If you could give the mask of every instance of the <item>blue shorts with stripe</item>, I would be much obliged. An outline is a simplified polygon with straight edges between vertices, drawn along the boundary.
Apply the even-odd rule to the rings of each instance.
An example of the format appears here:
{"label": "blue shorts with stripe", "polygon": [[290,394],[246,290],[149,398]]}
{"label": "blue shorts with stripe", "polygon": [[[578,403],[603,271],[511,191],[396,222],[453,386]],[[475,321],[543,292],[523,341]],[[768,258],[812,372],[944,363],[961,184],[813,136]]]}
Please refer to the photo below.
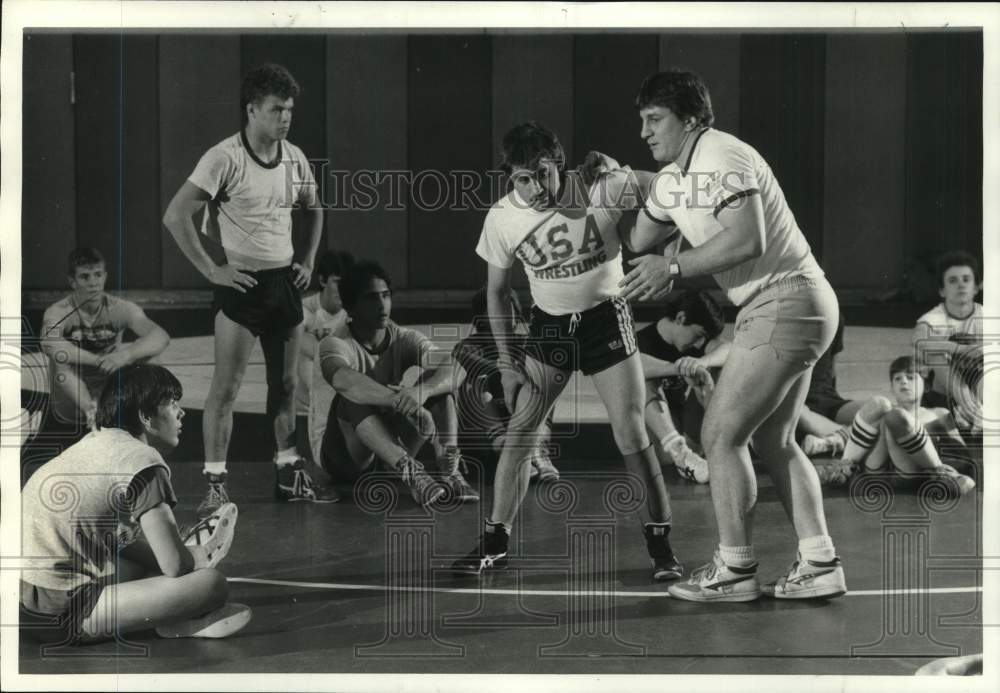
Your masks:
{"label": "blue shorts with stripe", "polygon": [[531,307],[529,329],[530,337],[525,346],[527,354],[539,361],[564,371],[581,371],[585,376],[598,373],[627,359],[638,350],[634,327],[634,318],[627,299],[618,297],[610,299],[582,312],[556,316],[548,314],[536,306]]}

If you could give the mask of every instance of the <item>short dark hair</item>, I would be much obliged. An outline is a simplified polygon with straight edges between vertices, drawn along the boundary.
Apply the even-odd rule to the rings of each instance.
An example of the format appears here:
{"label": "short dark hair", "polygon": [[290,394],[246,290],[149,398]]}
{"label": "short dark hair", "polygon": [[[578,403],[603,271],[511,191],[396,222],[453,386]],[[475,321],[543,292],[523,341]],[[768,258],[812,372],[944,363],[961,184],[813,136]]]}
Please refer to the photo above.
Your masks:
{"label": "short dark hair", "polygon": [[120,428],[138,436],[142,431],[140,413],[148,417],[154,416],[159,406],[182,398],[183,389],[177,378],[167,369],[158,365],[145,363],[128,365],[112,373],[105,384],[100,394],[96,418],[97,424],[103,428]]}
{"label": "short dark hair", "polygon": [[709,91],[701,77],[696,73],[675,68],[647,76],[643,81],[635,100],[635,106],[639,110],[654,106],[666,107],[682,122],[693,116],[700,126],[709,127],[715,122]]}
{"label": "short dark hair", "polygon": [[944,288],[944,275],[947,270],[954,267],[971,267],[977,286],[980,281],[980,267],[978,259],[970,253],[965,251],[949,251],[944,254],[938,259],[937,266],[937,273],[939,288]]}
{"label": "short dark hair", "polygon": [[379,263],[371,260],[359,260],[346,268],[340,279],[339,290],[342,304],[349,313],[356,306],[363,292],[374,277],[384,280],[391,293],[392,289],[392,283],[388,273]]}
{"label": "short dark hair", "polygon": [[705,331],[707,339],[711,340],[719,336],[724,329],[725,321],[723,310],[715,299],[705,291],[688,289],[669,302],[665,309],[665,315],[672,320],[683,310],[687,324],[693,324],[701,326]]}
{"label": "short dark hair", "polygon": [[251,103],[258,103],[270,95],[274,95],[284,100],[297,98],[302,93],[302,89],[288,70],[283,66],[272,63],[267,63],[250,70],[244,77],[241,87],[240,106],[244,120],[246,116],[246,106]]}
{"label": "short dark hair", "polygon": [[317,274],[318,278],[324,280],[333,275],[342,276],[347,267],[355,262],[353,255],[345,251],[341,251],[327,250],[321,255],[317,264]]}
{"label": "short dark hair", "polygon": [[530,169],[537,168],[541,159],[549,158],[559,162],[558,167],[561,172],[565,167],[565,152],[556,134],[536,121],[526,121],[516,125],[507,132],[502,139],[500,168],[509,175],[515,165],[524,166]]}
{"label": "short dark hair", "polygon": [[105,258],[97,249],[90,247],[79,247],[74,249],[68,254],[67,263],[68,276],[74,277],[76,270],[80,267],[89,266],[99,264],[106,264]]}
{"label": "short dark hair", "polygon": [[[492,332],[492,326],[489,319],[487,295],[487,287],[481,287],[473,296],[471,305],[472,309],[472,325],[478,331]],[[525,318],[523,308],[516,291],[510,291],[510,298],[511,304],[514,310],[514,317],[517,322],[524,322]]]}
{"label": "short dark hair", "polygon": [[923,378],[923,374],[917,367],[913,356],[909,355],[905,355],[896,358],[890,363],[889,374],[890,381],[898,373],[919,373]]}

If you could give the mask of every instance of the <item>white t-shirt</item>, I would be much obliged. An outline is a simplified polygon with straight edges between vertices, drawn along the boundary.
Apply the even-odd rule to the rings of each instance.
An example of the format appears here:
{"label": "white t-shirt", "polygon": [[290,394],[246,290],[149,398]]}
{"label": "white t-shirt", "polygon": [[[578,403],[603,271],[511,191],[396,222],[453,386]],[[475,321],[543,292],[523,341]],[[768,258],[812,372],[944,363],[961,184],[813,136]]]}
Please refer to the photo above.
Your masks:
{"label": "white t-shirt", "polygon": [[315,205],[316,184],[307,159],[299,148],[287,141],[279,142],[280,158],[271,164],[266,164],[253,155],[242,131],[213,146],[203,155],[188,180],[213,197],[207,208],[203,231],[209,234],[217,232],[225,249],[246,256],[266,261],[291,261],[293,256],[291,215],[294,204]]}
{"label": "white t-shirt", "polygon": [[[553,210],[535,211],[514,190],[494,204],[487,214],[476,252],[491,265],[508,269],[517,258],[523,263],[528,278],[533,303],[550,315],[563,315],[586,310],[620,294],[619,283],[623,277],[620,237],[616,226],[623,213],[612,204],[590,204],[584,212],[575,213]],[[590,192],[594,195],[597,189],[595,183]],[[615,200],[613,191],[608,199]]]}
{"label": "white t-shirt", "polygon": [[714,275],[717,282],[734,305],[741,306],[754,294],[771,283],[794,276],[818,278],[825,276],[812,254],[809,244],[799,228],[780,187],[768,164],[754,148],[727,133],[709,128],[699,133],[686,162],[673,162],[662,169],[655,179],[646,206],[649,215],[661,221],[673,220],[692,247],[699,247],[724,229],[716,217],[723,208],[738,204],[743,198],[756,194],[760,195],[764,216],[765,247],[761,256]]}
{"label": "white t-shirt", "polygon": [[[949,314],[944,304],[941,303],[920,317],[917,321],[917,326],[924,324],[928,329],[930,339],[945,340],[957,334],[965,334],[982,337],[983,324],[983,312],[982,305],[975,303],[972,313],[967,318],[959,318]],[[930,389],[947,395],[949,377],[950,359],[946,354],[929,352],[924,355],[924,361],[934,373],[933,383]]]}
{"label": "white t-shirt", "polygon": [[[316,293],[304,298],[302,302],[304,317],[304,331],[312,336],[319,342],[325,337],[334,332],[347,323],[347,314],[345,310],[339,311],[335,314],[331,314],[324,309],[320,301],[320,294]],[[301,415],[307,415],[309,410],[310,395],[316,375],[313,369],[314,357],[308,358],[300,354],[298,369],[300,376],[296,391],[297,413]]]}
{"label": "white t-shirt", "polygon": [[323,377],[321,365],[326,359],[332,359],[341,366],[350,368],[366,375],[382,385],[398,385],[409,368],[423,365],[426,354],[435,349],[434,344],[428,337],[413,329],[402,327],[390,321],[387,327],[385,341],[374,353],[368,350],[355,339],[346,322],[319,342],[317,356],[313,365],[313,380],[309,408],[309,439],[315,461],[320,459],[320,448],[325,432],[331,404],[336,394],[335,389]]}
{"label": "white t-shirt", "polygon": [[[135,496],[128,491],[139,491],[131,484],[137,475],[151,467],[162,469],[169,483],[170,471],[158,451],[121,429],[107,428],[90,433],[44,465],[28,479],[21,496],[23,517],[21,552],[31,558],[29,568],[22,572],[21,578],[30,584],[54,590],[70,591],[87,583],[100,581],[114,575],[117,569],[117,550],[132,542],[139,533],[139,516],[131,514],[129,507],[148,507],[142,492]],[[174,497],[168,483],[168,499]]]}

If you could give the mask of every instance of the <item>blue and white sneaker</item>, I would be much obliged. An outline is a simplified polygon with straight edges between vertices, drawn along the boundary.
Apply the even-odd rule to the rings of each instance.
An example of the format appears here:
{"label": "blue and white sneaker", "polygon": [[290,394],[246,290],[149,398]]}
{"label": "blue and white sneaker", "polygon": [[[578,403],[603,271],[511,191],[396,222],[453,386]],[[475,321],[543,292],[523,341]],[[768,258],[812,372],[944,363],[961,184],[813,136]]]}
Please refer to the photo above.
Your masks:
{"label": "blue and white sneaker", "polygon": [[775,581],[762,586],[762,592],[769,596],[780,599],[836,598],[843,595],[847,592],[845,576],[840,559],[836,557],[830,561],[816,561],[803,559],[800,553],[797,559],[791,566],[787,574],[780,577]]}
{"label": "blue and white sneaker", "polygon": [[717,550],[713,556],[713,561],[694,570],[688,579],[672,584],[667,590],[672,597],[684,600],[702,602],[740,602],[751,601],[759,598],[762,592],[756,575],[757,563],[745,568],[741,567],[726,566]]}

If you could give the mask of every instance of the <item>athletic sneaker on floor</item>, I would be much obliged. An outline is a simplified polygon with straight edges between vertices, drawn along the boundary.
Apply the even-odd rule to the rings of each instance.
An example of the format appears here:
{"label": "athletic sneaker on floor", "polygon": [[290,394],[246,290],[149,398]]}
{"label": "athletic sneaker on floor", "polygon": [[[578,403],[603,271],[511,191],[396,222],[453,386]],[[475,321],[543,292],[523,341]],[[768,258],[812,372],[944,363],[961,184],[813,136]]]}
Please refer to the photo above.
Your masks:
{"label": "athletic sneaker on floor", "polygon": [[225,504],[185,532],[183,542],[189,549],[195,559],[195,569],[209,568],[214,567],[226,556],[233,542],[238,514],[237,506],[231,502]]}
{"label": "athletic sneaker on floor", "polygon": [[441,499],[447,491],[443,485],[432,478],[426,471],[422,463],[407,456],[400,462],[399,471],[403,481],[409,488],[413,499],[418,505],[427,506]]}
{"label": "athletic sneaker on floor", "polygon": [[162,626],[156,628],[156,634],[162,638],[198,637],[203,638],[224,638],[236,633],[248,624],[253,613],[249,606],[236,603],[228,603],[217,609],[210,612],[201,617]]}
{"label": "athletic sneaker on floor", "polygon": [[275,494],[277,499],[291,502],[306,501],[316,503],[334,503],[341,500],[339,495],[331,488],[326,488],[315,482],[305,469],[304,461],[300,458],[292,464],[276,467],[276,477]]}
{"label": "athletic sneaker on floor", "polygon": [[833,434],[822,437],[811,434],[806,434],[803,439],[801,448],[806,455],[810,457],[828,456],[833,457],[840,457],[844,449],[844,439],[839,435]]}
{"label": "athletic sneaker on floor", "polygon": [[219,510],[224,504],[231,503],[226,489],[227,473],[214,474],[203,471],[209,486],[205,497],[196,510],[196,514],[199,519],[207,517]]}
{"label": "athletic sneaker on floor", "polygon": [[653,568],[652,576],[655,581],[663,581],[677,579],[683,575],[683,566],[673,553],[669,540],[670,525],[649,523],[643,526],[643,532]]}
{"label": "athletic sneaker on floor", "polygon": [[671,596],[684,600],[702,602],[740,602],[756,600],[762,593],[757,577],[757,564],[744,568],[727,566],[716,551],[711,562],[693,571],[687,580],[675,583],[669,586],[668,591]]}
{"label": "athletic sneaker on floor", "polygon": [[506,569],[508,562],[509,532],[501,526],[496,526],[490,531],[484,531],[476,548],[464,557],[459,559],[452,564],[453,572],[463,575],[480,576],[485,570]]}
{"label": "athletic sneaker on floor", "polygon": [[775,581],[761,586],[762,594],[782,599],[834,598],[845,594],[847,590],[844,572],[839,558],[835,557],[830,561],[816,561],[803,559],[799,553],[797,560],[791,566],[787,574],[780,577]]}
{"label": "athletic sneaker on floor", "polygon": [[448,454],[437,461],[438,468],[443,476],[442,481],[445,486],[447,497],[463,503],[472,503],[479,502],[480,496],[463,475],[463,469],[467,472],[467,467],[460,454]]}
{"label": "athletic sneaker on floor", "polygon": [[709,469],[707,461],[691,449],[682,438],[674,444],[668,452],[673,460],[678,473],[684,478],[696,483],[705,484],[709,482]]}
{"label": "athletic sneaker on floor", "polygon": [[532,457],[531,462],[532,468],[530,478],[536,478],[539,483],[558,481],[560,477],[560,473],[547,454],[537,454]]}

